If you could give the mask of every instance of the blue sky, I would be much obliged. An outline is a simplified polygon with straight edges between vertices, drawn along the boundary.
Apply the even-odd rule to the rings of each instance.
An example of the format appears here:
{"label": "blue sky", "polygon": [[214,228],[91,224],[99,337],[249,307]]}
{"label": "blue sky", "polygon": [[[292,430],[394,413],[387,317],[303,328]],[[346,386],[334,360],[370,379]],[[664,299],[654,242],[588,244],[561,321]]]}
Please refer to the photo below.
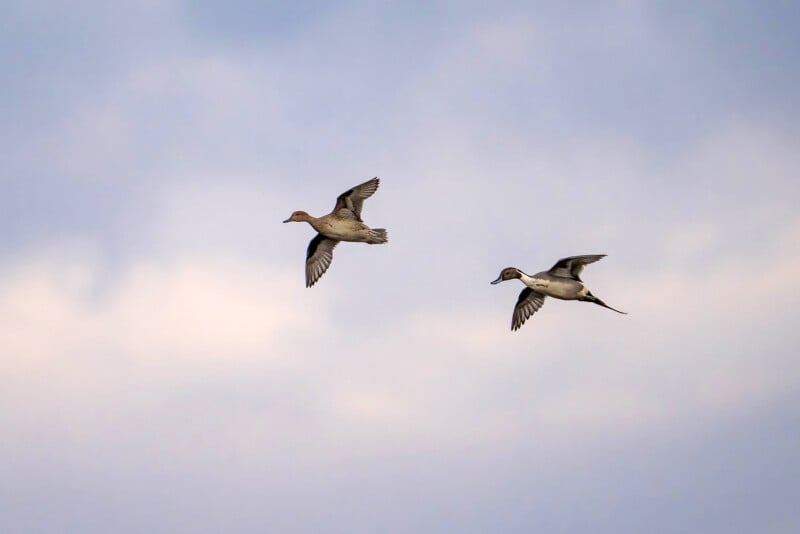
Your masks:
{"label": "blue sky", "polygon": [[[786,533],[800,531],[800,364],[796,358],[800,220],[799,8],[793,2],[391,2],[146,2],[6,2],[0,10],[0,417],[0,529],[4,532],[697,532]],[[364,206],[365,222],[390,230],[388,246],[340,245],[328,274],[312,289],[304,288],[303,259],[312,229],[280,222],[296,209],[325,214],[342,191],[378,174],[382,187]],[[520,283],[488,285],[506,265],[537,273],[565,255],[608,253],[582,275],[594,294],[631,315],[551,299],[518,333],[508,331]]]}

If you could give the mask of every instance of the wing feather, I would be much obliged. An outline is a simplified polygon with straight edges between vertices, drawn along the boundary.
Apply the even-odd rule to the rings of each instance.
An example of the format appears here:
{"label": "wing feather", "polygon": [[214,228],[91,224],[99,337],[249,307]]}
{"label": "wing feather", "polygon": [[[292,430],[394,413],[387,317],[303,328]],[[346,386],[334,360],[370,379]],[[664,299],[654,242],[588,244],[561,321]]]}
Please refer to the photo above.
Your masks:
{"label": "wing feather", "polygon": [[574,256],[560,259],[548,272],[556,277],[569,278],[574,280],[581,281],[580,275],[585,265],[593,263],[601,259],[607,255],[602,254],[598,255],[588,255]]}
{"label": "wing feather", "polygon": [[340,217],[361,221],[361,213],[363,205],[363,201],[373,195],[379,187],[380,180],[377,176],[365,182],[352,188],[338,196],[333,212]]}
{"label": "wing feather", "polygon": [[521,327],[527,319],[542,307],[545,299],[545,295],[526,287],[521,292],[513,312],[511,330],[515,331]]}
{"label": "wing feather", "polygon": [[321,234],[317,234],[310,242],[307,250],[306,265],[306,287],[312,287],[327,270],[331,263],[333,250],[340,241],[326,237]]}

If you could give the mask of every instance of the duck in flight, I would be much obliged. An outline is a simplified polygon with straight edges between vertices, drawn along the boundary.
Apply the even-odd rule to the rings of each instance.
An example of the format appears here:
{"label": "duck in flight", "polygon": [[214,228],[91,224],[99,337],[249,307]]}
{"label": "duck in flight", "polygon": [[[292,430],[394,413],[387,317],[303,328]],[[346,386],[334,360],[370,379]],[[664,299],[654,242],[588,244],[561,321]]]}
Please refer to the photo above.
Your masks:
{"label": "duck in flight", "polygon": [[335,206],[331,213],[318,218],[314,217],[303,211],[295,211],[284,222],[308,222],[318,233],[308,245],[306,257],[306,287],[312,287],[327,270],[331,263],[333,250],[340,241],[363,242],[370,244],[382,244],[388,241],[387,231],[383,229],[370,229],[360,217],[364,200],[373,195],[379,187],[380,178],[376,177],[346,191],[337,197]]}
{"label": "duck in flight", "polygon": [[594,303],[622,314],[626,313],[608,306],[601,300],[593,295],[580,279],[580,274],[585,265],[595,262],[606,256],[606,254],[573,256],[561,259],[549,270],[541,272],[531,276],[514,267],[509,267],[502,270],[499,277],[490,284],[497,284],[501,282],[517,278],[521,280],[526,287],[521,292],[513,312],[511,330],[515,331],[521,327],[527,319],[542,307],[546,296],[557,298],[563,300],[576,300]]}

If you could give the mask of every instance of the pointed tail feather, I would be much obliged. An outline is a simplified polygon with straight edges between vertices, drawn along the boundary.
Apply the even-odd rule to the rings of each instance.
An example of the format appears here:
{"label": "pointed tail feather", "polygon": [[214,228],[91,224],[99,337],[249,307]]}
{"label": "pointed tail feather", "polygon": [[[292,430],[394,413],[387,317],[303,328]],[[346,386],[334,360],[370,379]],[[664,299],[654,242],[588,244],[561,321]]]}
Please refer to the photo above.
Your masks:
{"label": "pointed tail feather", "polygon": [[595,303],[601,306],[621,314],[627,314],[627,312],[622,311],[609,306],[600,300],[598,298],[596,302],[595,300]]}
{"label": "pointed tail feather", "polygon": [[621,311],[609,306],[604,302],[590,293],[589,292],[583,300],[594,303],[611,310],[621,314],[627,314],[627,312]]}

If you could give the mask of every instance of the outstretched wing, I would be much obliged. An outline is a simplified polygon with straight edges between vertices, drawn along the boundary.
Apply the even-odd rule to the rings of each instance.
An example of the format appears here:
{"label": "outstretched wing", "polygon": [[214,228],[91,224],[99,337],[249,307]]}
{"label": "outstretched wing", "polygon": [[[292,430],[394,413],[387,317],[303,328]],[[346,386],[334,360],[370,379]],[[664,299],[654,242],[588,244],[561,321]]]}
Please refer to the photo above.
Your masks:
{"label": "outstretched wing", "polygon": [[549,270],[549,273],[555,276],[572,279],[581,282],[580,275],[585,265],[595,262],[606,256],[604,253],[599,255],[585,255],[569,257],[561,259]]}
{"label": "outstretched wing", "polygon": [[317,234],[310,242],[307,250],[306,265],[306,287],[312,287],[327,270],[331,263],[333,250],[339,241],[326,237],[321,234]]}
{"label": "outstretched wing", "polygon": [[521,292],[513,312],[511,330],[515,331],[521,327],[527,319],[542,307],[545,299],[545,295],[526,287]]}
{"label": "outstretched wing", "polygon": [[344,218],[352,219],[363,222],[361,216],[363,201],[371,196],[377,191],[380,181],[377,176],[359,185],[352,188],[338,196],[333,212],[339,217]]}

